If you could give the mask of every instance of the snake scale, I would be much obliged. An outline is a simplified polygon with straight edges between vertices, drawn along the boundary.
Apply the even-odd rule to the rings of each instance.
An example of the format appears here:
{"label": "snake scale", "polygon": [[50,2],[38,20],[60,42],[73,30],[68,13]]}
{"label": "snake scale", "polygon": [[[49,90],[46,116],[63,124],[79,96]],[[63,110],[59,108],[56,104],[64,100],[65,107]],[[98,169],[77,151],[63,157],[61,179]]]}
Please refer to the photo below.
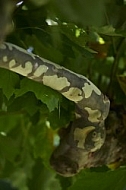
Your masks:
{"label": "snake scale", "polygon": [[90,81],[85,77],[81,75],[75,73],[65,68],[31,53],[29,53],[24,49],[10,43],[3,43],[0,47],[0,67],[5,68],[12,71],[20,74],[31,79],[41,83],[52,88],[52,89],[56,90],[69,100],[75,102],[76,109],[75,110],[75,119],[69,126],[66,130],[65,135],[61,136],[60,144],[54,151],[50,159],[50,162],[53,168],[60,174],[66,176],[71,176],[77,173],[86,166],[87,168],[86,162],[93,152],[99,150],[104,143],[105,137],[105,131],[104,122],[108,114],[109,110],[110,103],[107,97],[103,95],[99,89]]}

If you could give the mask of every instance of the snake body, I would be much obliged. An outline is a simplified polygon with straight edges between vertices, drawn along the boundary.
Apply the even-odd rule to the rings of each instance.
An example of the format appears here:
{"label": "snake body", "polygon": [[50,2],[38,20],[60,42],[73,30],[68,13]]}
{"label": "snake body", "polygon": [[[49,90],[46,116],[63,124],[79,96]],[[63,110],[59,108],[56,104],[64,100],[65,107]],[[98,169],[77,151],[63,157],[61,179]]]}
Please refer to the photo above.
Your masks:
{"label": "snake body", "polygon": [[64,138],[61,139],[61,143],[52,156],[51,163],[55,169],[61,174],[68,176],[70,176],[76,173],[80,170],[83,159],[74,154],[80,155],[80,151],[86,154],[96,151],[100,149],[104,142],[105,137],[105,133],[104,122],[107,116],[109,111],[109,107],[110,103],[107,97],[103,95],[99,89],[90,81],[85,77],[81,75],[75,73],[65,68],[31,53],[29,53],[25,50],[15,45],[8,43],[3,43],[0,47],[0,67],[2,67],[17,73],[48,86],[62,94],[65,97],[71,101],[75,102],[76,108],[76,118],[71,125],[69,131]]}

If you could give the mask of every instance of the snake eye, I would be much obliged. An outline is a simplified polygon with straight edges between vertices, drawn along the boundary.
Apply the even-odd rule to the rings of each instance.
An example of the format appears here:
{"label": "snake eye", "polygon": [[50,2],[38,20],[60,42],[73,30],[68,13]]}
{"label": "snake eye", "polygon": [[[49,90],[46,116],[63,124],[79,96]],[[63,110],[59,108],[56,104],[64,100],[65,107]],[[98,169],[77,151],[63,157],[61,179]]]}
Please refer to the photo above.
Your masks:
{"label": "snake eye", "polygon": [[92,135],[93,138],[96,138],[97,137],[97,133],[94,131]]}

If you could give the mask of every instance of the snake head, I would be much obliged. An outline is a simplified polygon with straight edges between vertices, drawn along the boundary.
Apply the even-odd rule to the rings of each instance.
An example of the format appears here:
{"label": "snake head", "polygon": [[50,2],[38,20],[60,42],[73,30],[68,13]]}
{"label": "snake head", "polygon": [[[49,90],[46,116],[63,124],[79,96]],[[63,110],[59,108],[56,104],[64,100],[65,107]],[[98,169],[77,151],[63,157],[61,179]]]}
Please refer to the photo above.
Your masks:
{"label": "snake head", "polygon": [[91,166],[90,163],[92,158],[91,157],[91,153],[90,151],[86,151],[82,149],[76,147],[71,147],[71,146],[67,144],[67,140],[61,139],[61,143],[60,144],[53,152],[50,158],[50,164],[53,169],[60,175],[64,176],[65,177],[71,177],[75,175],[81,171],[81,170],[85,168],[89,168]]}

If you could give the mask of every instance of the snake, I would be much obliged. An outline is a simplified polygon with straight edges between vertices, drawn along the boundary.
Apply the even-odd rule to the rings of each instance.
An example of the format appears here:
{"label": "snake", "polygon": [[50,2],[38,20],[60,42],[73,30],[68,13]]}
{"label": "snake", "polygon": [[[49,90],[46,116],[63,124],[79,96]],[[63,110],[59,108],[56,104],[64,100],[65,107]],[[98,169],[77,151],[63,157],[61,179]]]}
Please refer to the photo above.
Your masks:
{"label": "snake", "polygon": [[17,73],[30,79],[40,83],[49,87],[59,92],[66,98],[71,101],[75,103],[75,118],[69,125],[65,130],[64,136],[62,134],[59,146],[54,150],[50,159],[50,163],[53,169],[58,173],[66,177],[72,176],[78,173],[84,166],[86,161],[92,153],[98,151],[103,145],[105,140],[106,134],[105,126],[104,122],[107,117],[109,112],[110,102],[107,96],[104,95],[89,79],[82,75],[76,73],[61,66],[32,53],[30,53],[26,50],[20,47],[10,43],[6,42],[0,44],[0,67],[4,68]]}

